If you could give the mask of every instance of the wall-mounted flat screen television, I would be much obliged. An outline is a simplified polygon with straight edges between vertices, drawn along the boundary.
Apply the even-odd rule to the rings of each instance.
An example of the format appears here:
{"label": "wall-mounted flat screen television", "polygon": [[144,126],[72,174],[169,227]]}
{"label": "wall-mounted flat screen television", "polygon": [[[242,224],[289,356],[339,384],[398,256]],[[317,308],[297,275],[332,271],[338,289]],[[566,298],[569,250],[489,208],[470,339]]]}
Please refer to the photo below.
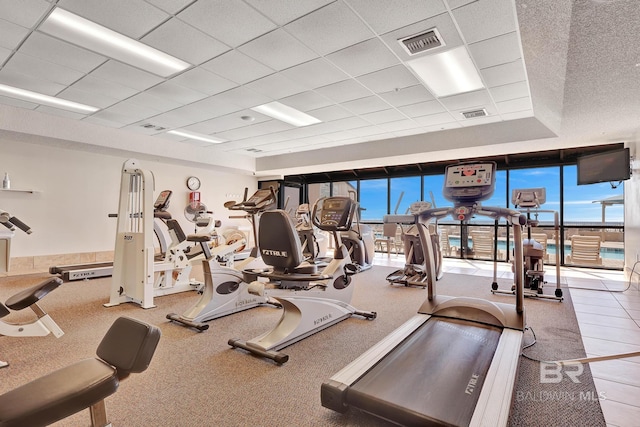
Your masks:
{"label": "wall-mounted flat screen television", "polygon": [[591,155],[587,155],[577,158],[577,184],[581,185],[605,182],[616,182],[626,180],[630,178],[630,153],[629,148],[615,150]]}

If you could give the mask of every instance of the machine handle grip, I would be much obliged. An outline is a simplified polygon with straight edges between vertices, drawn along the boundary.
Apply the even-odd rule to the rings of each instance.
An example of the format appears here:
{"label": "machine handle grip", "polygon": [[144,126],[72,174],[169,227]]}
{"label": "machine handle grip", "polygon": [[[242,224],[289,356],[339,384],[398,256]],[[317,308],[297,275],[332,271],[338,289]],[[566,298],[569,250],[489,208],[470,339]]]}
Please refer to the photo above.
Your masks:
{"label": "machine handle grip", "polygon": [[15,228],[12,224],[7,221],[8,222],[0,222],[0,224],[4,225],[6,227],[10,230],[13,231]]}
{"label": "machine handle grip", "polygon": [[31,227],[27,225],[15,217],[10,217],[9,222],[13,224],[17,227],[21,229],[23,231],[28,234],[32,233]]}

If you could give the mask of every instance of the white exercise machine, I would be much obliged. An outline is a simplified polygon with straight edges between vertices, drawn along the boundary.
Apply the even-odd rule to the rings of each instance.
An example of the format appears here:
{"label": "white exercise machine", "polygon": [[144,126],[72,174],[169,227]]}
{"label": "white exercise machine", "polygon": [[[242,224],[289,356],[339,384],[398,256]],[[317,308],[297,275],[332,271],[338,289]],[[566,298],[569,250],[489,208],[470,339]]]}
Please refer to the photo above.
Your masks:
{"label": "white exercise machine", "polygon": [[[557,211],[540,209],[541,205],[546,202],[546,188],[529,188],[512,190],[512,203],[516,209],[526,213],[527,219],[527,234],[523,242],[524,270],[525,275],[524,282],[524,297],[538,298],[561,301],[563,300],[563,292],[561,288],[560,249],[560,240],[559,216]],[[545,241],[537,241],[532,234],[532,228],[539,224],[538,217],[539,213],[552,213],[554,217],[554,229],[556,284],[556,288],[553,295],[544,294],[543,287],[547,283],[544,278],[545,272],[544,268],[547,236],[542,234],[538,239],[544,239]],[[492,284],[492,293],[515,294],[515,284],[510,291],[498,289],[496,261],[494,258],[494,276]],[[535,218],[531,217],[532,213]]]}
{"label": "white exercise machine", "polygon": [[[429,279],[426,256],[422,247],[419,228],[426,225],[417,222],[416,224],[415,219],[423,211],[430,209],[432,205],[428,202],[421,201],[410,204],[409,215],[400,216],[396,215],[387,217],[387,219],[394,218],[406,221],[398,224],[410,224],[409,228],[402,232],[402,239],[404,248],[405,260],[405,265],[403,269],[396,270],[388,275],[386,279],[391,284],[401,284],[408,287],[412,286],[425,288]],[[440,248],[439,237],[437,229],[437,224],[429,224],[429,229],[426,231],[431,238],[435,256],[435,280],[441,279],[443,275],[442,268],[442,254]]]}
{"label": "white exercise machine", "polygon": [[[168,246],[161,261],[155,262],[154,231],[154,178],[152,172],[141,168],[137,159],[129,159],[123,163],[117,222],[117,226],[110,300],[104,306],[109,307],[128,302],[135,303],[146,309],[155,307],[154,298],[174,293],[197,290],[202,284],[189,278],[192,267],[185,251],[190,243],[176,235]],[[176,234],[178,226],[171,228]]]}
{"label": "white exercise machine", "polygon": [[[246,238],[237,239],[210,249],[209,244],[212,238],[210,233],[199,233],[187,237],[187,241],[199,243],[206,258],[202,261],[205,281],[201,295],[195,303],[181,315],[170,313],[166,317],[176,323],[202,331],[207,330],[209,326],[206,322],[224,316],[266,304],[281,305],[266,296],[249,293],[249,284],[244,281],[242,270],[246,268],[261,268],[265,265],[258,257],[258,249],[254,247],[248,257],[236,263],[233,256],[239,249],[247,245]],[[276,200],[275,192],[270,189],[259,189],[250,198],[238,203],[226,203],[227,208],[234,210],[244,210],[249,216],[252,224],[256,223],[257,218],[269,207],[273,205]]]}
{"label": "white exercise machine", "polygon": [[[39,337],[51,334],[58,338],[65,334],[54,320],[38,305],[39,301],[56,288],[63,282],[58,278],[50,278],[13,295],[3,303],[0,303],[0,319],[11,315],[11,310],[18,311],[29,308],[34,312],[35,318],[27,322],[11,323],[4,320],[0,320],[0,335],[15,337]],[[0,223],[9,230],[4,248],[6,255],[0,256],[0,271],[4,272],[8,271],[10,259],[10,244],[16,227],[28,234],[32,233],[31,228],[20,220],[6,211],[0,210]],[[0,361],[0,368],[8,366],[8,362]]]}
{"label": "white exercise machine", "polygon": [[356,201],[348,197],[332,197],[320,199],[315,205],[312,216],[313,224],[321,230],[331,232],[336,240],[337,246],[332,261],[320,271],[316,264],[305,262],[300,240],[293,221],[283,209],[264,212],[260,218],[259,239],[262,258],[268,269],[244,269],[245,281],[250,283],[250,293],[273,298],[283,306],[283,313],[277,325],[271,330],[250,340],[229,339],[229,345],[272,360],[281,365],[287,361],[289,356],[278,351],[356,314],[370,320],[376,318],[376,313],[358,310],[350,305],[353,289],[350,276],[356,272],[357,267],[353,265],[347,249],[341,241],[340,232],[349,230],[358,207]]}
{"label": "white exercise machine", "polygon": [[[399,425],[496,426],[506,426],[510,409],[525,326],[523,298],[522,227],[526,222],[526,217],[516,210],[481,206],[480,201],[488,199],[494,191],[496,163],[490,162],[453,165],[446,168],[443,192],[446,198],[454,203],[454,207],[428,209],[416,215],[415,222],[426,225],[418,229],[429,269],[428,280],[428,297],[416,315],[323,384],[321,388],[321,402],[324,407],[343,413],[352,406]],[[430,220],[450,216],[465,223],[474,215],[505,219],[512,225],[516,258],[516,304],[495,303],[484,299],[436,295],[435,290],[435,265],[433,245],[426,226]],[[390,222],[402,218],[389,218]]]}

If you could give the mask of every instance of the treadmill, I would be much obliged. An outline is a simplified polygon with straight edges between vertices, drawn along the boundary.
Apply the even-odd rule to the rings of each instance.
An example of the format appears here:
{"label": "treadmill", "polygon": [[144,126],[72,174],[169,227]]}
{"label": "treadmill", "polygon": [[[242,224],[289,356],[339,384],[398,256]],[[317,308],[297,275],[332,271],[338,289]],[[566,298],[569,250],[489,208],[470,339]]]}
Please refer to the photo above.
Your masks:
{"label": "treadmill", "polygon": [[[424,250],[428,272],[428,297],[417,314],[323,384],[321,388],[322,406],[343,413],[351,406],[400,425],[506,426],[509,414],[525,326],[523,299],[522,227],[526,222],[526,216],[515,210],[481,206],[479,202],[488,199],[494,192],[496,165],[493,161],[447,166],[443,194],[455,207],[427,209],[415,214],[414,218]],[[451,216],[465,223],[476,214],[496,219],[504,218],[512,225],[515,251],[516,304],[497,303],[476,298],[435,295],[435,245],[429,237],[428,224],[430,220]],[[387,215],[384,222],[407,222],[406,215]]]}
{"label": "treadmill", "polygon": [[[49,273],[58,275],[63,281],[70,281],[90,279],[113,276],[113,261],[106,262],[88,263],[72,265],[55,266],[49,267]],[[186,240],[186,237],[176,220],[171,220],[171,214],[166,211],[169,206],[170,198],[172,194],[172,190],[164,190],[158,196],[154,204],[154,218],[164,221],[168,230],[175,232],[178,239]],[[154,231],[158,239],[160,246],[160,252],[165,253],[169,244],[170,236],[168,236],[166,231],[162,230],[157,221],[154,221]],[[117,217],[117,214],[109,214],[109,217]],[[174,221],[169,224],[169,220]]]}

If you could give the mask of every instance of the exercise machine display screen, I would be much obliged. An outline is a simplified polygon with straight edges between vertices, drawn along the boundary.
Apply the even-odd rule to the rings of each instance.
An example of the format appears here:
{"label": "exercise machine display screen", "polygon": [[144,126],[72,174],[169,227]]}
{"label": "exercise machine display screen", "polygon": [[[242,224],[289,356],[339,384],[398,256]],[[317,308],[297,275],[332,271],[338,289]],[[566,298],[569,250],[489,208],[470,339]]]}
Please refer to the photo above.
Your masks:
{"label": "exercise machine display screen", "polygon": [[496,162],[484,162],[482,163],[470,163],[447,166],[445,173],[445,180],[443,192],[444,197],[453,202],[465,203],[485,200],[491,197],[495,188],[495,182]]}
{"label": "exercise machine display screen", "polygon": [[318,227],[326,231],[349,229],[353,211],[352,204],[352,200],[348,197],[331,197],[322,200],[320,208],[320,223]]}
{"label": "exercise machine display screen", "polygon": [[163,211],[167,209],[169,205],[170,198],[172,194],[172,190],[163,190],[158,196],[154,204],[154,210],[159,211]]}
{"label": "exercise machine display screen", "polygon": [[262,203],[266,202],[271,199],[272,194],[270,189],[260,189],[255,192],[244,204],[248,206],[255,206]]}

